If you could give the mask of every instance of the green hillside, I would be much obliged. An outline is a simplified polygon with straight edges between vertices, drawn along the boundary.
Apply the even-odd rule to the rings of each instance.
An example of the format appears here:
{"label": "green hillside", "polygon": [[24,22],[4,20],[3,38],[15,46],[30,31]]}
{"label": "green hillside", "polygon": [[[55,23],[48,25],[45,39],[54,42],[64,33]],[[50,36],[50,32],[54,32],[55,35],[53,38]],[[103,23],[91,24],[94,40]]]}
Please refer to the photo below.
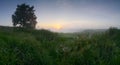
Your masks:
{"label": "green hillside", "polygon": [[[112,28],[103,33],[86,34],[76,34],[69,36],[70,34],[67,35],[53,32],[46,30],[33,30],[29,29],[19,28],[6,27],[0,26],[0,65],[120,65],[120,30]],[[72,37],[73,36],[75,37]]]}

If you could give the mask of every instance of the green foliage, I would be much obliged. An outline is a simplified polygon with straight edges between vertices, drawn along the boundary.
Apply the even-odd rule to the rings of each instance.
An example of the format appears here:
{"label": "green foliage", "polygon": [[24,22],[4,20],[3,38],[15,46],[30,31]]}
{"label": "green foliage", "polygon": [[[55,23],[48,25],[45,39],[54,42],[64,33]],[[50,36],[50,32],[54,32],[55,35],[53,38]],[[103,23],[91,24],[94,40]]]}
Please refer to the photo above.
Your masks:
{"label": "green foliage", "polygon": [[12,20],[13,26],[17,27],[15,26],[17,26],[25,28],[33,28],[34,29],[37,22],[36,21],[37,16],[36,18],[35,14],[34,11],[35,11],[33,6],[29,7],[31,6],[24,4],[20,4],[22,5],[17,5],[16,11],[15,12],[12,16]]}
{"label": "green foliage", "polygon": [[46,30],[33,30],[21,28],[20,28],[1,27],[0,28],[0,65],[119,65],[120,63],[120,41],[120,30],[118,29],[112,29],[112,31],[111,33],[111,29],[110,29],[104,33],[96,34],[76,34],[74,37],[70,36],[63,35],[58,33],[54,33],[50,31]]}

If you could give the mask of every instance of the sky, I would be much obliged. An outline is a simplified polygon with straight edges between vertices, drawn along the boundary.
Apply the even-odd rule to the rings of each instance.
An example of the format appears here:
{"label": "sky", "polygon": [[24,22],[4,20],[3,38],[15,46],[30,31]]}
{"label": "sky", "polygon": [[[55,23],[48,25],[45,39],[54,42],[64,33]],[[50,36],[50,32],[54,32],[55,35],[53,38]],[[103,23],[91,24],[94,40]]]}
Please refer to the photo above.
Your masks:
{"label": "sky", "polygon": [[0,0],[0,25],[5,26],[12,26],[12,20],[11,16],[15,11],[18,4],[21,5],[19,4],[25,3],[31,6],[34,6],[35,12],[36,17],[37,15],[37,22],[38,22],[36,26],[37,29],[47,29],[52,31],[61,32],[73,32],[85,29],[106,29],[110,27],[116,27],[120,28],[120,0]]}

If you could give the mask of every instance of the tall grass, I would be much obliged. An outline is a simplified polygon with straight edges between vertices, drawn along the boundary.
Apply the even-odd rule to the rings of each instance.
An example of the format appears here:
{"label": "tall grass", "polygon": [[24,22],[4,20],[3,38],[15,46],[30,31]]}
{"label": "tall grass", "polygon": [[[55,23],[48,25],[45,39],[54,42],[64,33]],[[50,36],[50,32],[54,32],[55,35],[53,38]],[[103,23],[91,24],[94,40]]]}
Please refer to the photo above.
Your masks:
{"label": "tall grass", "polygon": [[63,37],[61,34],[52,32],[47,30],[34,30],[19,28],[1,27],[0,28],[0,65],[119,65],[120,63],[120,41],[120,30],[118,29],[110,29],[104,33],[100,34],[91,34],[93,35],[85,34],[77,34],[77,35],[73,37],[69,36],[67,38],[64,34]]}

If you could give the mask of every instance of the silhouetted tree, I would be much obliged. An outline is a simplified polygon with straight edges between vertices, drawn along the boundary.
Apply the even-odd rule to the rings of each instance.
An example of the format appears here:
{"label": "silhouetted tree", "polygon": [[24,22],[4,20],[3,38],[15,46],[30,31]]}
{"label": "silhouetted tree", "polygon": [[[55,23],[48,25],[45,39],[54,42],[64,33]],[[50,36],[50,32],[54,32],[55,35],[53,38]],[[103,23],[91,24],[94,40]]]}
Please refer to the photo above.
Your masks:
{"label": "silhouetted tree", "polygon": [[16,26],[27,28],[35,28],[37,22],[36,19],[37,18],[34,12],[35,10],[34,11],[34,6],[31,6],[31,8],[28,4],[27,6],[24,2],[24,4],[19,5],[18,4],[15,12],[12,16],[12,18],[13,26],[17,27]]}

